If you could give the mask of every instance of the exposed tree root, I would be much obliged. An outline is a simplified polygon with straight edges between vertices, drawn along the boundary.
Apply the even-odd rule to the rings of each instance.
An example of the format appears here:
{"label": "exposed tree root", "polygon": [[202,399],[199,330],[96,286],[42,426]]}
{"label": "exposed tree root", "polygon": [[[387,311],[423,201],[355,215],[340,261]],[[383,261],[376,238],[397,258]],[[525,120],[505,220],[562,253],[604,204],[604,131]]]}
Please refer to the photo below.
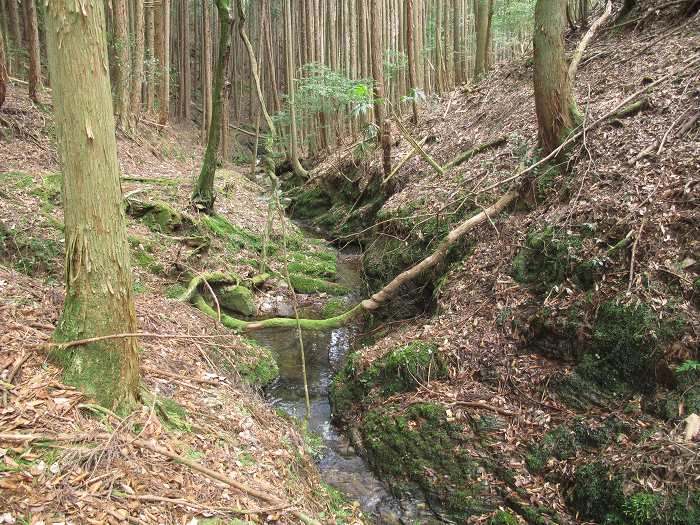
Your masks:
{"label": "exposed tree root", "polygon": [[[158,454],[198,472],[209,478],[223,483],[230,486],[243,493],[269,503],[277,507],[288,507],[286,503],[271,494],[247,486],[186,457],[177,454],[157,445],[153,442],[139,439],[125,439],[126,442]],[[34,441],[77,442],[84,441],[111,440],[116,436],[108,433],[98,434],[46,434],[38,433],[30,434],[0,433],[0,442],[11,442],[20,443]],[[311,525],[320,525],[320,522],[297,510],[289,511],[304,523]]]}
{"label": "exposed tree root", "polygon": [[215,273],[198,274],[192,278],[185,292],[179,297],[179,300],[185,302],[192,301],[198,293],[198,288],[205,283],[212,284],[240,285],[240,277],[234,273],[214,272]]}

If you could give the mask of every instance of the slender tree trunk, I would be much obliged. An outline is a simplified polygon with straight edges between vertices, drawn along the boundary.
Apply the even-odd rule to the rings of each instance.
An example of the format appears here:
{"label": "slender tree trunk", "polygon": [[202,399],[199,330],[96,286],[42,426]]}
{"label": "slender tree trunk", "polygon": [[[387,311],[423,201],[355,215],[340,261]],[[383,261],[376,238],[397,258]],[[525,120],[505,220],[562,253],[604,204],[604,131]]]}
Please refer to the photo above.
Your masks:
{"label": "slender tree trunk", "polygon": [[128,127],[130,98],[130,85],[128,72],[130,67],[129,52],[128,18],[127,11],[127,0],[113,0],[114,4],[114,42],[115,54],[114,81],[115,93],[114,110],[118,126],[123,127]]}
{"label": "slender tree trunk", "polygon": [[36,0],[24,0],[25,14],[25,32],[28,44],[29,65],[28,90],[30,99],[35,103],[39,103],[37,91],[41,84],[40,46],[37,17]]}
{"label": "slender tree trunk", "polygon": [[380,4],[381,0],[371,0],[372,30],[371,30],[372,60],[372,74],[374,81],[375,113],[375,119],[378,130],[379,139],[383,152],[383,169],[385,177],[389,175],[391,171],[391,142],[389,121],[385,117],[385,95],[382,53],[383,48],[381,26],[381,8]]}
{"label": "slender tree trunk", "polygon": [[3,106],[6,98],[8,79],[7,61],[6,57],[4,36],[0,33],[0,109]]}
{"label": "slender tree trunk", "polygon": [[[118,169],[114,121],[107,64],[104,5],[102,0],[82,0],[82,10],[76,9],[74,0],[52,0],[47,7],[47,37],[59,150],[63,168],[63,204],[65,215],[65,258],[66,296],[63,311],[54,335],[58,343],[105,335],[137,332],[125,221]],[[52,357],[64,367],[64,382],[79,388],[103,406],[128,409],[138,400],[139,364],[136,340],[131,337],[54,351]]]}
{"label": "slender tree trunk", "polygon": [[534,77],[535,100],[539,131],[539,143],[545,155],[557,148],[579,121],[580,117],[572,92],[565,55],[564,36],[566,25],[567,0],[538,0],[535,8],[534,33],[533,39],[535,72]]}
{"label": "slender tree trunk", "polygon": [[285,36],[285,67],[287,83],[287,90],[290,118],[290,155],[294,173],[302,177],[308,177],[308,174],[299,161],[299,157],[297,139],[297,129],[295,99],[295,79],[294,48],[293,41],[294,35],[292,31],[292,13],[291,0],[284,0]]}
{"label": "slender tree trunk", "polygon": [[7,0],[7,8],[9,21],[8,26],[10,39],[8,41],[8,48],[11,41],[11,48],[7,50],[6,54],[13,57],[12,72],[17,73],[21,68],[21,62],[20,55],[18,52],[22,47],[22,38],[20,26],[19,3],[15,0]]}
{"label": "slender tree trunk", "polygon": [[407,21],[406,26],[407,51],[409,74],[409,82],[410,86],[413,91],[412,97],[413,123],[417,124],[419,119],[418,112],[418,106],[416,90],[417,90],[416,79],[415,48],[414,37],[414,0],[406,0],[406,17]]}
{"label": "slender tree trunk", "polygon": [[163,38],[162,49],[163,53],[162,58],[162,75],[160,85],[159,125],[164,126],[168,123],[170,106],[170,28],[171,24],[170,17],[170,0],[162,0],[162,14],[163,18],[162,27],[162,40]]}
{"label": "slender tree trunk", "polygon": [[202,3],[202,65],[201,89],[202,95],[202,126],[201,130],[202,136],[202,140],[206,141],[209,133],[212,114],[212,81],[211,58],[212,54],[211,29],[211,18],[209,4],[208,0]]}
{"label": "slender tree trunk", "polygon": [[145,22],[146,44],[146,57],[148,67],[146,81],[146,113],[152,111],[154,103],[155,89],[155,83],[156,69],[155,62],[157,55],[155,47],[155,26],[154,13],[155,7],[151,5],[145,5]]}
{"label": "slender tree trunk", "polygon": [[144,32],[145,19],[144,10],[144,0],[134,0],[133,4],[134,8],[133,12],[134,24],[134,50],[132,60],[132,71],[131,102],[130,104],[133,121],[133,126],[135,127],[140,117],[141,110],[144,62],[144,51],[145,47]]}
{"label": "slender tree trunk", "polygon": [[213,213],[215,198],[214,183],[221,131],[222,99],[224,84],[231,46],[232,9],[227,7],[223,1],[219,0],[217,6],[219,17],[219,41],[218,56],[212,93],[212,118],[202,168],[191,198],[192,203],[199,209],[208,214]]}

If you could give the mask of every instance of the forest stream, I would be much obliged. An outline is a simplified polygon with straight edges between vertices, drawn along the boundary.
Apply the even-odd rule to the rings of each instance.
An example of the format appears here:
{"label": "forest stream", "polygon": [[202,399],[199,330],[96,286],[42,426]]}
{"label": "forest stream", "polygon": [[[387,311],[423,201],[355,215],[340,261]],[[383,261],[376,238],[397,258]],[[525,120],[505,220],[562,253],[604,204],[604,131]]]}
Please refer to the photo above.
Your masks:
{"label": "forest stream", "polygon": [[[320,437],[324,445],[318,467],[325,482],[342,492],[351,501],[357,501],[365,514],[374,518],[376,523],[385,524],[413,523],[421,517],[436,518],[421,499],[397,499],[392,496],[387,486],[373,474],[366,462],[356,454],[347,437],[333,424],[329,396],[329,389],[333,375],[342,367],[360,328],[357,324],[327,332],[304,331],[303,335],[311,410],[308,429]],[[254,334],[255,339],[272,350],[279,367],[279,377],[266,391],[268,402],[301,422],[306,415],[303,375],[297,333],[293,330],[267,329]],[[360,259],[359,254],[348,251],[338,253],[338,282],[352,289],[349,299],[359,299],[363,287],[359,269]],[[319,314],[312,308],[299,311],[305,317]]]}

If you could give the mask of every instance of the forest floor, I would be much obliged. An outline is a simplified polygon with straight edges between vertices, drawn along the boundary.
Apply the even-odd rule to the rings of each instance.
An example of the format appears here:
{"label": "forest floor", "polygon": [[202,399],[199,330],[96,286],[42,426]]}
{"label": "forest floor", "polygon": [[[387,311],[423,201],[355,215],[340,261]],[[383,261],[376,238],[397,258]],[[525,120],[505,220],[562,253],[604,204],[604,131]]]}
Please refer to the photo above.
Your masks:
{"label": "forest floor", "polygon": [[[212,223],[187,214],[188,199],[202,154],[195,127],[174,125],[161,135],[142,124],[137,140],[118,137],[123,192],[130,198],[127,218],[139,331],[149,333],[182,335],[186,338],[140,338],[143,406],[125,419],[94,405],[79,392],[61,383],[61,372],[47,358],[46,348],[61,311],[63,299],[63,215],[54,128],[50,105],[34,106],[20,87],[12,87],[0,115],[0,306],[0,389],[0,523],[261,523],[298,523],[297,509],[325,523],[359,523],[359,511],[320,479],[313,461],[319,442],[264,403],[259,388],[275,379],[276,364],[267,350],[233,333],[179,298],[191,277],[209,272],[234,272],[251,291],[243,298],[252,300],[252,312],[289,303],[289,291],[280,276],[283,260],[281,244],[286,241],[292,268],[333,279],[334,255],[320,240],[306,239],[291,221],[285,221],[284,231],[278,218],[269,245],[271,278],[252,286],[249,279],[257,274],[268,210],[264,189],[242,175],[243,168],[228,166],[217,173],[217,215]],[[274,500],[254,496],[135,443],[137,438],[200,464]],[[55,434],[79,436],[109,435],[109,440],[15,442],[2,438],[8,434]],[[165,202],[166,206],[140,216],[139,205]],[[324,293],[312,295],[316,301],[326,297]]]}
{"label": "forest floor", "polygon": [[[651,82],[670,76],[637,99],[646,101],[640,111],[613,117],[585,133],[559,166],[534,172],[513,209],[479,227],[451,256],[450,264],[397,296],[366,336],[370,344],[356,353],[335,383],[334,402],[337,416],[349,427],[357,447],[397,491],[419,490],[437,513],[458,522],[691,524],[700,521],[700,448],[691,414],[700,414],[700,374],[692,369],[700,358],[700,128],[692,123],[700,111],[700,68],[688,63],[700,56],[700,19],[682,19],[652,9],[642,22],[603,32],[588,48],[574,85],[578,105],[589,125]],[[449,228],[489,206],[508,186],[502,184],[537,145],[531,58],[498,64],[485,79],[426,102],[417,127],[402,121],[416,140],[428,138],[424,149],[442,165],[469,149],[504,137],[504,141],[441,176],[417,154],[395,175],[389,197],[374,214],[372,182],[381,169],[381,151],[363,157],[358,150],[346,149],[326,158],[296,197],[296,212],[333,229],[338,242],[360,241],[365,248],[365,270],[375,289],[434,250]],[[392,122],[394,166],[412,149]],[[414,308],[416,295],[431,304],[427,312]],[[337,186],[353,195],[347,201],[334,196]],[[581,35],[572,36],[572,50]]]}

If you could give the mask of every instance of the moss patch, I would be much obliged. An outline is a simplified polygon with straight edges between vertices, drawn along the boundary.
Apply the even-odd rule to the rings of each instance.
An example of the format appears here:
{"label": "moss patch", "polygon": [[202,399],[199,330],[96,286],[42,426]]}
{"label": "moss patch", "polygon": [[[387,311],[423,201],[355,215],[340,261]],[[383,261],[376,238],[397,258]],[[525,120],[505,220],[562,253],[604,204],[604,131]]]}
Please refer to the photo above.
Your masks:
{"label": "moss patch", "polygon": [[247,288],[240,285],[234,286],[226,286],[217,290],[217,296],[219,303],[222,308],[248,316],[254,315],[256,311],[256,307],[252,292]]}
{"label": "moss patch", "polygon": [[292,287],[296,293],[310,294],[321,292],[339,296],[348,294],[350,292],[349,288],[342,285],[321,279],[312,277],[302,274],[295,273],[290,275],[290,279]]}
{"label": "moss patch", "polygon": [[459,426],[448,422],[444,408],[431,404],[415,404],[403,411],[392,406],[372,410],[367,413],[360,427],[360,431],[369,462],[375,471],[390,482],[394,491],[401,492],[406,482],[417,485],[424,493],[432,509],[442,516],[457,523],[463,523],[472,516],[494,511],[496,505],[484,483],[479,480],[479,462],[467,453],[466,438]]}
{"label": "moss patch", "polygon": [[63,247],[57,242],[52,239],[39,238],[28,235],[20,228],[14,229],[8,229],[0,222],[0,260],[8,262],[17,270],[27,275],[34,276],[42,274],[57,274],[60,270],[60,264]]}

